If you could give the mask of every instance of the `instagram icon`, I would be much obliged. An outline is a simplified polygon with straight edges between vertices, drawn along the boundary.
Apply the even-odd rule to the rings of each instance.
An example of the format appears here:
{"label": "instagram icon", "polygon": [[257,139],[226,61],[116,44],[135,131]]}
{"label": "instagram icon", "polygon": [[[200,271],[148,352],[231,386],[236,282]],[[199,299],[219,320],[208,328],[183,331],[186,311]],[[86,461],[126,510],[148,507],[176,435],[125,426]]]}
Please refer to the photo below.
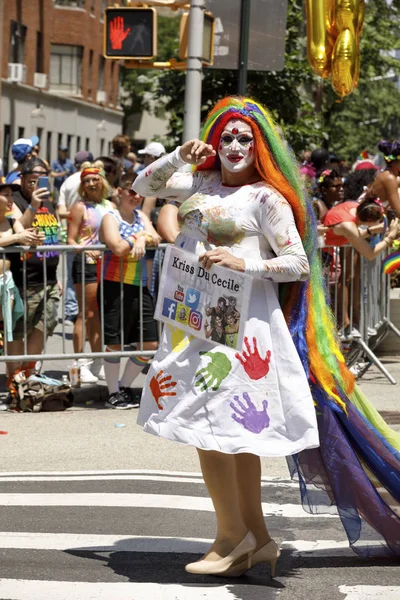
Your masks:
{"label": "instagram icon", "polygon": [[190,313],[189,317],[189,321],[188,323],[190,327],[198,331],[200,331],[202,323],[202,316],[200,312],[192,310]]}

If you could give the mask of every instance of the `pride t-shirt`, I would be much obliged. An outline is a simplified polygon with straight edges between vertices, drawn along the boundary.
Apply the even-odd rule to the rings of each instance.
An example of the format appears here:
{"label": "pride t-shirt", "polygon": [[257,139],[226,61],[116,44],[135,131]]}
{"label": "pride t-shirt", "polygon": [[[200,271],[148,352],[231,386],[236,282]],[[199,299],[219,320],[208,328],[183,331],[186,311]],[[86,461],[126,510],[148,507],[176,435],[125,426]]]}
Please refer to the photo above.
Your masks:
{"label": "pride t-shirt", "polygon": [[[46,252],[26,252],[26,269],[27,285],[42,285],[44,282],[44,255],[46,258],[46,268],[47,284],[53,284],[57,282],[56,272],[59,260],[59,254],[55,251],[50,251]],[[45,233],[45,239],[42,245],[58,245],[58,237],[59,225],[53,205],[50,201],[43,201],[41,206],[36,213],[31,227],[37,228],[41,232]],[[22,288],[23,284],[23,278],[22,255],[21,258],[12,262],[11,268],[14,280],[18,287]],[[30,200],[25,197],[20,190],[13,194],[13,201],[23,214],[30,204]]]}
{"label": "pride t-shirt", "polygon": [[[144,258],[139,261],[134,260],[130,254],[121,258],[115,255],[110,251],[104,252],[104,259],[103,276],[104,280],[119,282],[122,280],[126,284],[139,286],[141,278],[143,286],[147,286],[147,272],[145,260]],[[144,230],[144,225],[142,220],[138,211],[134,210],[135,221],[132,225],[123,220],[117,211],[112,211],[108,212],[118,221],[120,236],[125,239]],[[100,280],[101,261],[97,261],[97,272],[98,280]]]}

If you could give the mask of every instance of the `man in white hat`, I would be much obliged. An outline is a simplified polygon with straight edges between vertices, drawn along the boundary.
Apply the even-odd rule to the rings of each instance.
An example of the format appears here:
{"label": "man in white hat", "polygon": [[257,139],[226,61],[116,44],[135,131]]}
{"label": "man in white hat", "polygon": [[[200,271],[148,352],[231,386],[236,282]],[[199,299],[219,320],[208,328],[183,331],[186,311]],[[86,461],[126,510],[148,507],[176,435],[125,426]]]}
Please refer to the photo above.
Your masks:
{"label": "man in white hat", "polygon": [[138,172],[146,167],[157,159],[166,154],[165,148],[161,143],[153,141],[147,144],[145,148],[138,151],[138,155],[139,154],[143,160],[143,164],[137,169],[137,173]]}

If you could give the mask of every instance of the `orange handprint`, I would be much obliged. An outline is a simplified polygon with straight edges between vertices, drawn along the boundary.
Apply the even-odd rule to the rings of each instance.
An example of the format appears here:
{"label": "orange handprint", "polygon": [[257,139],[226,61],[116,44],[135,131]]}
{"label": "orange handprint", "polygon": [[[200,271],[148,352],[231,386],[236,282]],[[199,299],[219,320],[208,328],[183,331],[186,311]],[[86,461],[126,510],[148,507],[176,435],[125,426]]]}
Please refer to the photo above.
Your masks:
{"label": "orange handprint", "polygon": [[241,363],[249,377],[254,380],[264,377],[269,371],[269,366],[271,355],[271,351],[268,350],[264,359],[262,359],[258,351],[256,338],[253,336],[253,351],[252,351],[247,337],[245,337],[244,341],[247,351],[243,349],[242,354],[236,352],[235,356]]}
{"label": "orange handprint", "polygon": [[159,410],[163,410],[164,406],[164,402],[160,402],[160,397],[172,396],[176,396],[176,391],[168,391],[169,389],[174,387],[177,385],[175,381],[170,381],[172,378],[171,374],[162,378],[163,370],[160,370],[155,377],[154,375],[150,382],[150,388]]}
{"label": "orange handprint", "polygon": [[123,17],[115,17],[110,23],[110,38],[111,46],[113,50],[121,50],[123,41],[124,41],[130,32],[132,28],[127,28],[124,32],[124,21]]}

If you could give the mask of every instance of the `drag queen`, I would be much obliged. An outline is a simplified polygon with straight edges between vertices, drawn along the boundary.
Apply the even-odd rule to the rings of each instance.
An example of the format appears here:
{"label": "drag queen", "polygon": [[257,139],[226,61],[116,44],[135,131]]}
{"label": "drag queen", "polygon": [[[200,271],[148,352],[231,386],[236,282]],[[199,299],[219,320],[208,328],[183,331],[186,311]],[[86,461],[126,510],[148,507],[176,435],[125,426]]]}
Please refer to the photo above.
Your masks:
{"label": "drag queen", "polygon": [[[399,440],[357,390],[338,347],[333,322],[325,301],[320,265],[316,250],[316,226],[311,205],[304,196],[296,164],[265,108],[248,98],[224,98],[209,114],[200,140],[191,140],[142,171],[133,186],[140,195],[163,197],[180,204],[178,216],[181,228],[176,245],[198,256],[199,263],[207,270],[216,265],[246,273],[254,278],[242,351],[192,337],[166,325],[163,340],[150,368],[143,393],[138,421],[147,432],[197,447],[202,471],[217,516],[217,536],[208,553],[201,560],[186,566],[188,573],[239,575],[258,562],[270,562],[272,576],[280,553],[266,527],[261,507],[260,456],[287,456],[292,473],[300,478],[304,507],[313,512],[321,511],[321,503],[338,511],[355,551],[369,555],[400,555],[400,519],[393,510],[400,498]],[[178,172],[186,163],[193,165],[193,172]]]}

